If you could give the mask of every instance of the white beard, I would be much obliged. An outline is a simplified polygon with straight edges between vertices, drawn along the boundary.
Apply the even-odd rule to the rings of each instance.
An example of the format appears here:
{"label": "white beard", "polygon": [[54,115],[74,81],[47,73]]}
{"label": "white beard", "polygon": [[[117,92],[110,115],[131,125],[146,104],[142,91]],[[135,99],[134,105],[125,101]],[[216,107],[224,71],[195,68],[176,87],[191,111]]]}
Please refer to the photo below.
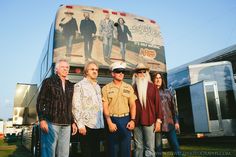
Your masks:
{"label": "white beard", "polygon": [[136,82],[138,94],[138,97],[141,104],[142,108],[146,108],[146,104],[147,92],[148,83],[148,79],[147,77],[141,78],[136,77],[136,81],[135,79]]}

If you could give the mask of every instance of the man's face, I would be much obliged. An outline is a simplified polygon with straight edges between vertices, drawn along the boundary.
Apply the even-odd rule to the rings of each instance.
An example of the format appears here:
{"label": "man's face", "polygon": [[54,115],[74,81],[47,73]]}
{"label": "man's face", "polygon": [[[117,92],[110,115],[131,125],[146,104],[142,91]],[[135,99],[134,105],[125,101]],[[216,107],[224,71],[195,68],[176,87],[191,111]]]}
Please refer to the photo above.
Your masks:
{"label": "man's face", "polygon": [[88,67],[88,68],[87,72],[86,77],[93,80],[96,80],[98,76],[98,67],[94,64],[90,64]]}
{"label": "man's face", "polygon": [[105,19],[109,19],[110,17],[109,13],[106,13],[105,15]]}
{"label": "man's face", "polygon": [[162,78],[160,74],[157,74],[155,78],[154,79],[153,83],[156,85],[157,85],[158,89],[162,84]]}
{"label": "man's face", "polygon": [[89,17],[89,13],[84,13],[84,16],[87,20]]}
{"label": "man's face", "polygon": [[115,80],[122,81],[124,77],[124,69],[115,69],[112,73],[112,75]]}
{"label": "man's face", "polygon": [[138,70],[136,73],[136,77],[141,78],[145,78],[146,70]]}
{"label": "man's face", "polygon": [[57,70],[57,74],[61,77],[66,77],[68,75],[69,71],[69,64],[67,62],[63,61],[62,60],[59,64],[59,65],[56,70]]}

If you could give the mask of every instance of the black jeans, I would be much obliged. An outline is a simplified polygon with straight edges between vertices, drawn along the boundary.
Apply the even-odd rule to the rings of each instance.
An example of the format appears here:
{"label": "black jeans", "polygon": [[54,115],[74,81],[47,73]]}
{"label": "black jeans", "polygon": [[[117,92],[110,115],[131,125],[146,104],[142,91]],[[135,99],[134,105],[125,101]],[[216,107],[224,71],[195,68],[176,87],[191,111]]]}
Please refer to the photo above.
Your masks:
{"label": "black jeans", "polygon": [[81,145],[82,156],[85,157],[99,157],[101,156],[100,149],[100,141],[102,140],[101,138],[103,134],[104,129],[93,129],[86,127],[87,132],[85,136],[81,135],[79,137]]}

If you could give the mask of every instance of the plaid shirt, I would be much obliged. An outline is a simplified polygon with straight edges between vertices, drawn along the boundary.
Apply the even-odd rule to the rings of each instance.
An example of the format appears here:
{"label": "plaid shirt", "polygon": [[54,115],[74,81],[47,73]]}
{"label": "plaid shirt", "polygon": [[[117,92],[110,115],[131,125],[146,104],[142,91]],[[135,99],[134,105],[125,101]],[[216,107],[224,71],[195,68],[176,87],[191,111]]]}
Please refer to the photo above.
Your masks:
{"label": "plaid shirt", "polygon": [[61,80],[58,75],[53,75],[43,81],[42,86],[37,99],[37,106],[36,104],[39,120],[46,120],[55,124],[64,125],[72,124],[70,123],[73,122],[72,109],[73,84],[70,81],[66,80],[65,85],[65,92],[63,89]]}

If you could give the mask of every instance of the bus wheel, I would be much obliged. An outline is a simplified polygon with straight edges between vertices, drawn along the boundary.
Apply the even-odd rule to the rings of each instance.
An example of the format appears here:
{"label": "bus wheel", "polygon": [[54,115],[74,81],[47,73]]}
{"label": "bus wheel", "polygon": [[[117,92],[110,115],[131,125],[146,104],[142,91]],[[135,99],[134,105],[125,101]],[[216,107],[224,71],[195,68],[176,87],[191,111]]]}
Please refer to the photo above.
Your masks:
{"label": "bus wheel", "polygon": [[40,157],[40,149],[39,144],[40,146],[39,140],[38,136],[39,138],[39,136],[37,128],[33,128],[32,135],[32,139],[31,152],[33,157]]}

